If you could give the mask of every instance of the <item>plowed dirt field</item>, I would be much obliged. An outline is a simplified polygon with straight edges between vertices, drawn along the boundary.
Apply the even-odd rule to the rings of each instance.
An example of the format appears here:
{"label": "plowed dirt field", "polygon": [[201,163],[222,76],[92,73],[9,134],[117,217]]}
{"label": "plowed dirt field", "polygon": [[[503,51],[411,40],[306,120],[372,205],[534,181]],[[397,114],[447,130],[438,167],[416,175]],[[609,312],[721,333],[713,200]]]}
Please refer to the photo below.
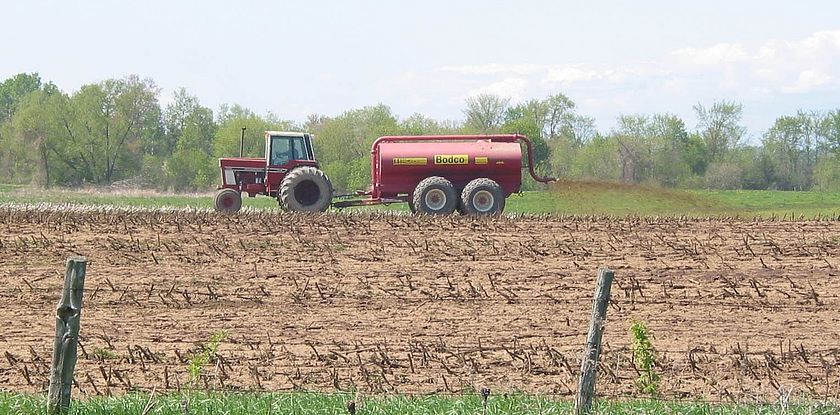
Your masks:
{"label": "plowed dirt field", "polygon": [[161,391],[187,387],[189,359],[216,333],[226,333],[215,360],[204,368],[196,386],[230,390],[357,390],[375,393],[454,393],[488,386],[491,390],[570,395],[575,389],[598,267],[611,267],[616,273],[606,327],[598,388],[606,396],[637,394],[629,328],[632,320],[643,320],[652,331],[663,396],[731,400],[776,400],[780,387],[814,397],[840,396],[840,222],[714,219],[568,217],[430,218],[385,214],[343,214],[311,215],[247,213],[231,216],[185,211],[68,210],[0,207],[0,322],[0,390],[44,391],[51,357],[55,309],[63,282],[64,260],[74,254],[88,257],[80,352],[75,379],[82,394],[119,394],[133,389]]}

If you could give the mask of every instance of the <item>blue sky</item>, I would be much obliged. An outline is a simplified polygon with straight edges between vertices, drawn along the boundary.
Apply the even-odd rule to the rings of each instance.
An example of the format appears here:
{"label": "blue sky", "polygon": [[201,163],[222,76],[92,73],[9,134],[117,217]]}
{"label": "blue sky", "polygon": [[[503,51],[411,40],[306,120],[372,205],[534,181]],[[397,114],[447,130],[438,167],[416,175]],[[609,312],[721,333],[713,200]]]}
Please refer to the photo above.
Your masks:
{"label": "blue sky", "polygon": [[0,8],[0,80],[20,72],[36,71],[70,93],[83,84],[131,74],[153,78],[162,89],[160,100],[166,104],[175,88],[185,87],[211,109],[230,102],[300,121],[310,113],[335,115],[347,109],[380,103],[388,104],[402,118],[417,112],[439,119],[461,119],[464,98],[484,91],[505,96],[515,102],[563,91],[577,103],[581,114],[593,116],[602,130],[611,128],[620,114],[671,112],[684,118],[691,129],[695,124],[691,105],[722,99],[739,101],[745,105],[745,122],[754,138],[771,125],[777,116],[801,110],[840,109],[840,2],[834,1],[587,1],[329,1],[38,1],[2,1]]}

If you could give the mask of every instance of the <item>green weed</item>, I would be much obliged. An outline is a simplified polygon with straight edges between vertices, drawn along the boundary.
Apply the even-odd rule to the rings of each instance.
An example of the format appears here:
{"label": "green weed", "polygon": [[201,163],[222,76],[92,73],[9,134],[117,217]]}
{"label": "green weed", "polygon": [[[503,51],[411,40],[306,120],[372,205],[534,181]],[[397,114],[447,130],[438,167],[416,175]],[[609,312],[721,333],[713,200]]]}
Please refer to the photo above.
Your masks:
{"label": "green weed", "polygon": [[93,351],[92,355],[94,359],[99,360],[106,360],[117,359],[118,355],[110,349],[106,348],[98,348]]}
{"label": "green weed", "polygon": [[201,377],[204,366],[215,360],[218,349],[221,343],[227,336],[226,332],[220,331],[211,335],[211,336],[208,342],[202,345],[199,350],[191,354],[188,363],[187,370],[190,383],[194,386],[196,385]]}
{"label": "green weed", "polygon": [[634,321],[630,329],[632,339],[633,357],[636,367],[640,373],[639,377],[636,381],[636,386],[640,392],[654,395],[658,392],[660,380],[660,376],[655,372],[656,362],[655,350],[650,340],[650,333],[643,321]]}

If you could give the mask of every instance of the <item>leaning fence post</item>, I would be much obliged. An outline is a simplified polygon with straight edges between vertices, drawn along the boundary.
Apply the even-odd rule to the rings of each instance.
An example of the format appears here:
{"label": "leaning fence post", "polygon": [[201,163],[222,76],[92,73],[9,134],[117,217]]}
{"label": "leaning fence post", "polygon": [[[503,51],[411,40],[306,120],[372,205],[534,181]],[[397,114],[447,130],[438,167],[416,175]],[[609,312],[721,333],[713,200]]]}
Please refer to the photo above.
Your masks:
{"label": "leaning fence post", "polygon": [[578,387],[578,392],[575,402],[575,415],[582,415],[590,412],[595,393],[596,372],[601,346],[601,339],[604,329],[607,308],[609,303],[611,284],[615,273],[608,269],[600,269],[593,301],[592,315],[581,365],[581,374]]}
{"label": "leaning fence post", "polygon": [[77,256],[69,258],[66,263],[66,270],[63,293],[56,310],[56,330],[50,376],[50,381],[47,407],[49,415],[65,413],[69,410],[71,389],[73,382],[73,374],[77,358],[77,350],[84,283],[86,271],[86,258]]}

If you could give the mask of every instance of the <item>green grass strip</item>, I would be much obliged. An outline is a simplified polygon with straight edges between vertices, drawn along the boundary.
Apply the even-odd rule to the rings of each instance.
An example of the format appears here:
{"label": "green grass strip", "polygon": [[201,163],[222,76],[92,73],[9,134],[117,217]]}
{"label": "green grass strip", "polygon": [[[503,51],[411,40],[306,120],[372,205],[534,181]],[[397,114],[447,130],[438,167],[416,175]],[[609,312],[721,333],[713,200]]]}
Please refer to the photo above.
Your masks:
{"label": "green grass strip", "polygon": [[[631,216],[682,216],[701,217],[720,216],[750,218],[756,217],[801,218],[807,219],[840,217],[840,193],[764,191],[726,191],[680,190],[607,183],[559,182],[550,186],[544,191],[515,194],[507,199],[505,212],[513,214],[545,214]],[[45,190],[22,186],[0,185],[0,203],[102,205],[148,208],[189,208],[212,209],[213,199],[211,194],[170,194],[138,191],[102,192],[87,190]],[[243,207],[261,210],[278,208],[277,200],[264,196],[243,199]],[[348,208],[344,211],[386,210],[407,211],[407,204],[359,208]]]}
{"label": "green grass strip", "polygon": [[[297,392],[289,393],[200,393],[157,395],[150,400],[148,394],[132,394],[115,397],[102,397],[86,398],[72,403],[70,414],[107,415],[138,415],[148,408],[148,414],[165,414],[180,415],[186,413],[193,415],[232,414],[347,414],[347,403],[353,395]],[[796,403],[784,408],[778,405],[743,405],[651,400],[601,400],[596,403],[596,414],[668,414],[763,415],[768,414],[809,415],[840,414],[840,406],[829,403],[807,402]],[[357,407],[357,415],[472,415],[485,413],[480,395],[446,396],[407,396],[366,397]],[[513,414],[528,415],[571,414],[574,405],[569,400],[556,400],[539,396],[513,394],[509,395],[490,395],[486,409],[486,414]],[[0,392],[0,414],[44,414],[46,399],[44,395]]]}

